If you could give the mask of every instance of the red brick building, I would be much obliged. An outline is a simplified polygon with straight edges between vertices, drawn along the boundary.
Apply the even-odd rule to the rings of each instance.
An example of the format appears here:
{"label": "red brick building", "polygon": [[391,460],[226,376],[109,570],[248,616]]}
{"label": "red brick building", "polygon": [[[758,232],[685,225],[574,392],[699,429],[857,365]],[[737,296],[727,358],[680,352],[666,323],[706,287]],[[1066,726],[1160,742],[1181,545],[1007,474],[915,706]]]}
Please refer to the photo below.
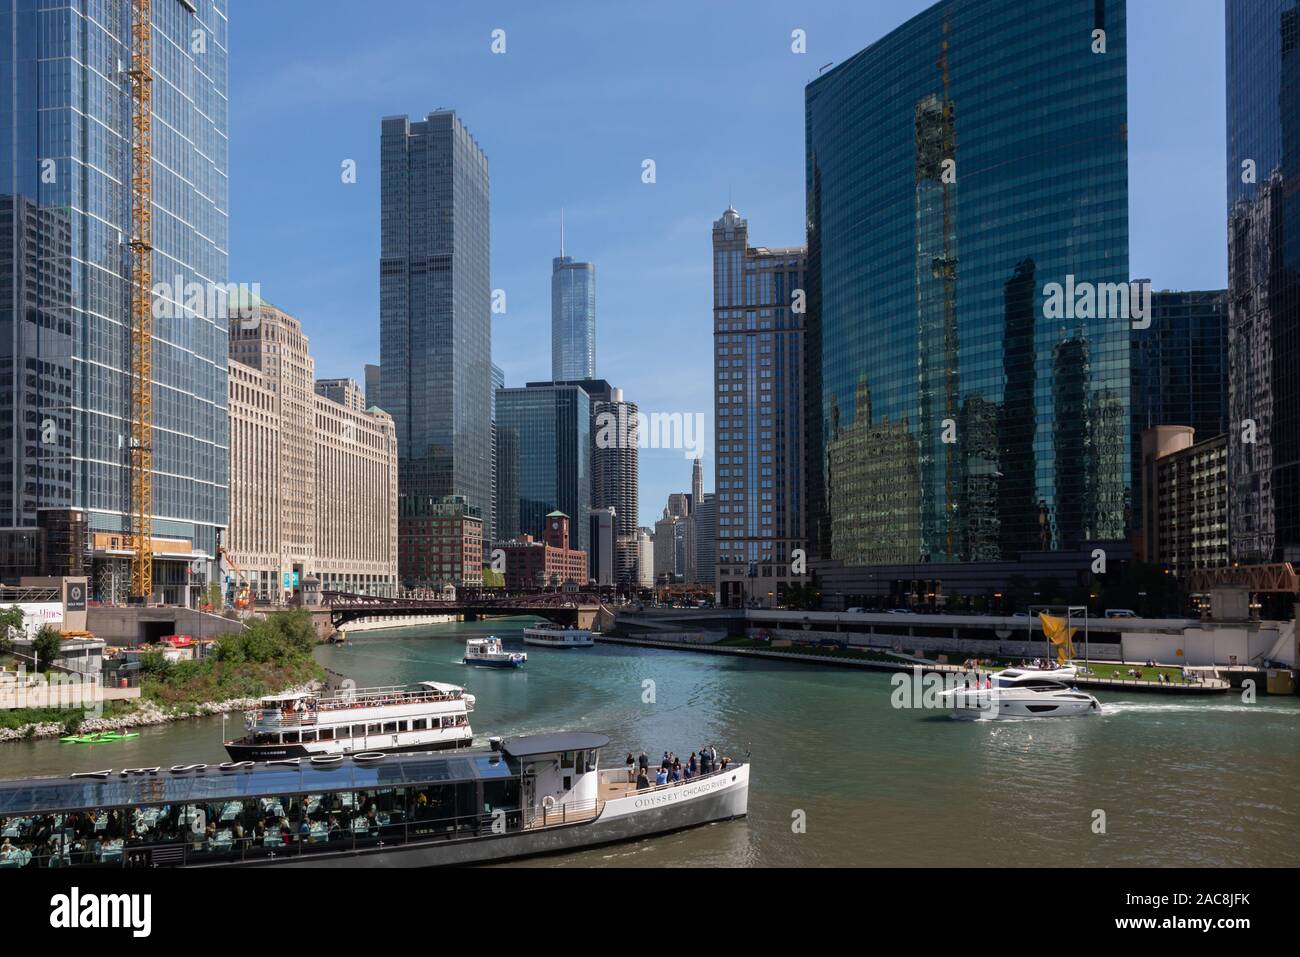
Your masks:
{"label": "red brick building", "polygon": [[588,581],[588,559],[586,551],[570,548],[570,518],[562,512],[556,511],[546,516],[546,525],[542,541],[535,540],[531,535],[523,535],[511,541],[499,543],[496,547],[505,554],[505,587],[510,590],[557,587],[570,581],[585,586]]}
{"label": "red brick building", "polygon": [[446,498],[403,502],[405,511],[398,517],[399,564],[405,587],[440,588],[447,585],[480,587],[483,582],[483,521],[477,510],[467,504],[463,496],[451,496]]}

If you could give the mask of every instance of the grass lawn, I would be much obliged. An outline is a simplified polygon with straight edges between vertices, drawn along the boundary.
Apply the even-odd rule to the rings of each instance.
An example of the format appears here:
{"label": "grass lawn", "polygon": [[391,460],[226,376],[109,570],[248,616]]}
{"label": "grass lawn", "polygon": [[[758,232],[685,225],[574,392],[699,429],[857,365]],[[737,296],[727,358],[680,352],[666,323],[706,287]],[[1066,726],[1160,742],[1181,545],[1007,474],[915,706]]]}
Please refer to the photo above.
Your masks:
{"label": "grass lawn", "polygon": [[795,644],[790,647],[772,647],[770,642],[734,635],[715,643],[720,646],[756,649],[781,653],[824,656],[830,658],[840,658],[898,663],[902,660],[893,655],[873,649],[821,647],[810,645]]}

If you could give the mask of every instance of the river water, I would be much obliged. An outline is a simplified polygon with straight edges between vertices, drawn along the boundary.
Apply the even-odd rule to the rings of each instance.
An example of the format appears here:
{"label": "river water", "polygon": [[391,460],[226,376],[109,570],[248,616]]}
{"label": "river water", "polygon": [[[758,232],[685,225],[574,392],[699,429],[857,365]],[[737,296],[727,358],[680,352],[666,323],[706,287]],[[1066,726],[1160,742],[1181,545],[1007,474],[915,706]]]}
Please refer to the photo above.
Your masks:
{"label": "river water", "polygon": [[[1262,696],[1249,705],[1237,694],[1201,698],[1111,692],[1099,694],[1105,713],[1099,717],[961,723],[938,713],[891,707],[891,675],[828,667],[610,645],[562,651],[522,645],[523,618],[360,635],[347,645],[319,648],[319,661],[365,686],[437,679],[466,685],[476,696],[475,738],[565,729],[602,731],[613,739],[604,761],[621,766],[626,750],[646,750],[655,765],[666,749],[685,756],[708,742],[737,759],[748,751],[753,764],[748,818],[622,846],[527,862],[529,866],[815,866],[1072,865],[1147,866],[1300,865],[1300,849],[1294,839],[1300,816],[1300,699]],[[224,760],[221,719],[202,719],[144,731],[135,741],[89,746],[46,741],[0,745],[0,775],[7,778],[114,767]],[[492,633],[530,655],[526,668],[510,671],[466,667],[460,662],[465,637]]]}

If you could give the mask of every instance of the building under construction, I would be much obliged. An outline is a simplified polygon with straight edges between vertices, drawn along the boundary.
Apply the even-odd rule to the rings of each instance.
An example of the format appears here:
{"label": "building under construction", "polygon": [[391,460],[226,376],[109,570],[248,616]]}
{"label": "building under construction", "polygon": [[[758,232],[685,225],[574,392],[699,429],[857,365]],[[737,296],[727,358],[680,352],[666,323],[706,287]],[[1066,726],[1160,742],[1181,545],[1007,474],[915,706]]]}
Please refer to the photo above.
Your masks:
{"label": "building under construction", "polygon": [[[87,574],[95,600],[193,602],[199,589],[217,576],[216,552],[228,516],[227,309],[222,299],[228,279],[227,0],[127,0],[60,9],[60,24],[34,4],[7,4],[0,26],[9,108],[1,118],[9,147],[0,161],[0,431],[0,578],[43,574]],[[99,91],[70,106],[67,89]]]}

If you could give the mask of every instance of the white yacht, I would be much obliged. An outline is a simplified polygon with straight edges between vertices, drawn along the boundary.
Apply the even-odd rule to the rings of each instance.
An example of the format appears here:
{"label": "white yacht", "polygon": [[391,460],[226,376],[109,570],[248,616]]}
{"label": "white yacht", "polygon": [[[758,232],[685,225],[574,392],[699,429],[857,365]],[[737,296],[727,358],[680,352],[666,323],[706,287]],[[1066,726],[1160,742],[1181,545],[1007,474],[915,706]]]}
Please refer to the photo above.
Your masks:
{"label": "white yacht", "polygon": [[1065,667],[1049,670],[1010,668],[983,678],[980,687],[961,686],[941,693],[940,700],[958,720],[1071,716],[1101,713],[1101,705],[1095,697],[1074,687],[1069,682],[1076,676],[1076,668]]}
{"label": "white yacht", "polygon": [[552,624],[537,625],[523,629],[523,639],[526,644],[560,648],[574,648],[591,647],[594,643],[593,632],[589,629],[583,629]]}
{"label": "white yacht", "polygon": [[484,638],[472,638],[467,640],[463,664],[501,668],[518,668],[525,664],[527,657],[526,653],[506,652],[500,639],[495,636]]}
{"label": "white yacht", "polygon": [[289,758],[383,752],[424,751],[471,746],[473,733],[468,720],[476,699],[460,686],[427,680],[412,686],[388,686],[344,691],[330,696],[304,692],[266,696],[259,700],[258,707],[245,715],[245,737],[224,744],[232,761],[285,759]]}

